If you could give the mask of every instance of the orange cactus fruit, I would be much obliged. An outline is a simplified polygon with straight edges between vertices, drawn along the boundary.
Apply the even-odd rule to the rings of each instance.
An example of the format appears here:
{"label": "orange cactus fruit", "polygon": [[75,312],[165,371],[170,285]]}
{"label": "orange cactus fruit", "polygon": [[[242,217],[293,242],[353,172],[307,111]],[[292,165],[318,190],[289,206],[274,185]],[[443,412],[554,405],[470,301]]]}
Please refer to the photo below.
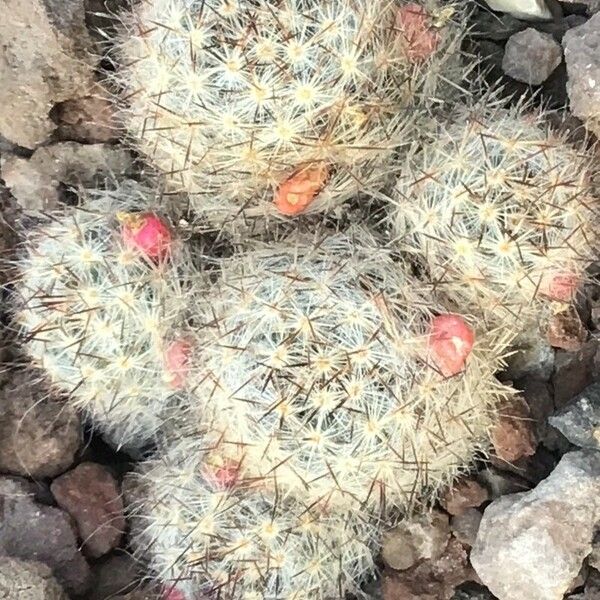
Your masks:
{"label": "orange cactus fruit", "polygon": [[429,357],[444,377],[451,377],[462,371],[471,352],[475,341],[475,336],[473,330],[462,317],[454,314],[441,314],[432,320],[428,343]]}
{"label": "orange cactus fruit", "polygon": [[293,216],[302,213],[315,199],[323,188],[329,176],[329,168],[323,163],[314,163],[299,169],[284,181],[279,186],[274,195],[274,203],[277,209],[284,215]]}
{"label": "orange cactus fruit", "polygon": [[407,57],[411,62],[416,63],[425,61],[437,50],[440,44],[441,40],[440,34],[433,27],[431,21],[431,15],[422,7],[415,3],[408,3],[398,9],[396,16],[395,25],[400,32],[405,45],[405,49]]}
{"label": "orange cactus fruit", "polygon": [[130,213],[118,212],[117,217],[122,226],[121,234],[123,239],[127,246],[132,247],[154,260],[161,260],[168,256],[171,248],[172,238],[171,232],[167,224],[159,217],[153,213]]}
{"label": "orange cactus fruit", "polygon": [[191,344],[185,340],[177,340],[170,343],[164,354],[165,366],[167,372],[170,378],[170,385],[176,389],[182,389],[185,385],[189,369],[189,361],[192,349]]}
{"label": "orange cactus fruit", "polygon": [[581,283],[581,279],[575,274],[568,272],[545,273],[541,279],[539,289],[540,294],[552,300],[560,302],[568,302],[572,301]]}

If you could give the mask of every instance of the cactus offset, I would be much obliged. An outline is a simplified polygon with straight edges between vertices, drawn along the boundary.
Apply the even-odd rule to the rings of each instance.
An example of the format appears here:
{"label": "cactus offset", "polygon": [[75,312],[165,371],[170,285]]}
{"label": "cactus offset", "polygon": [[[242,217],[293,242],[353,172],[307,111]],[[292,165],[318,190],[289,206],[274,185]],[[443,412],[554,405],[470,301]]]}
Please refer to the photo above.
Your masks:
{"label": "cactus offset", "polygon": [[[328,210],[360,192],[375,192],[394,168],[394,151],[418,134],[419,107],[426,108],[432,100],[440,102],[440,85],[454,78],[463,27],[451,20],[461,12],[449,5],[443,9],[434,1],[424,3],[346,0],[258,0],[146,0],[124,16],[118,77],[125,90],[127,106],[123,115],[135,143],[171,181],[172,187],[190,192],[192,207],[217,226],[242,218],[289,215]],[[291,197],[290,188],[301,189]]]}

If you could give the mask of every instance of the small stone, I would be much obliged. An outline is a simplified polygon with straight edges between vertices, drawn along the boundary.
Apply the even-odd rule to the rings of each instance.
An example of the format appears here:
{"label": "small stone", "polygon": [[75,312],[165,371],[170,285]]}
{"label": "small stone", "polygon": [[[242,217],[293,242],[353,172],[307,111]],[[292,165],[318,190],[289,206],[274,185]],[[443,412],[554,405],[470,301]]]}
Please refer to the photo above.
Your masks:
{"label": "small stone", "polygon": [[94,84],[93,61],[88,51],[92,42],[85,32],[83,0],[28,0],[4,0],[2,4],[2,18],[0,22],[0,71],[2,75],[2,84],[0,88],[0,135],[13,143],[26,148],[33,149],[48,139],[56,128],[49,116],[49,112],[54,104],[74,97],[87,95]]}
{"label": "small stone", "polygon": [[555,369],[552,379],[552,383],[554,391],[554,402],[557,409],[561,409],[578,394],[593,382],[596,368],[595,361],[596,357],[599,353],[599,342],[597,338],[591,337],[577,353],[570,353],[563,351],[557,351],[555,361]]}
{"label": "small stone", "polygon": [[450,537],[449,520],[447,516],[439,511],[432,511],[431,513],[403,521],[393,529],[385,533],[383,538],[382,557],[387,566],[396,570],[405,570],[424,559],[437,559],[442,555]]}
{"label": "small stone", "polygon": [[557,429],[573,444],[582,448],[600,449],[600,383],[596,383],[587,388],[559,413],[549,418],[550,424]]}
{"label": "small stone", "polygon": [[532,85],[541,85],[562,62],[562,50],[560,44],[549,34],[540,32],[532,28],[528,28],[511,36],[506,45],[502,66],[505,73],[514,79]]}
{"label": "small stone", "polygon": [[534,425],[527,404],[522,398],[514,397],[500,409],[500,416],[491,433],[491,440],[495,451],[496,457],[504,461],[513,462],[525,456],[531,456],[535,453],[537,445],[534,430]]}
{"label": "small stone", "polygon": [[467,551],[457,539],[451,538],[443,554],[438,559],[422,561],[411,569],[399,572],[388,572],[384,575],[382,588],[384,600],[450,600],[457,586],[476,577],[469,565]]}
{"label": "small stone", "polygon": [[3,556],[0,560],[0,598],[8,600],[68,600],[68,596],[53,576],[50,568],[39,562],[21,560]]}
{"label": "small stone", "polygon": [[85,552],[92,557],[102,556],[118,546],[125,529],[125,520],[123,514],[123,502],[117,483],[109,471],[100,465],[93,463],[82,463],[72,470],[54,480],[51,486],[51,490],[59,506],[68,512],[76,521]]}
{"label": "small stone", "polygon": [[511,473],[501,470],[493,466],[489,466],[479,472],[477,476],[479,481],[486,487],[492,499],[496,499],[502,496],[528,490],[532,487],[526,479]]}
{"label": "small stone", "polygon": [[474,508],[469,508],[461,514],[452,517],[450,524],[453,535],[462,543],[466,546],[471,547],[474,545],[482,517],[482,513]]}
{"label": "small stone", "polygon": [[32,488],[26,481],[15,478],[0,477],[0,553],[19,559],[40,561],[53,570],[54,575],[67,592],[76,595],[82,595],[87,591],[90,581],[90,568],[78,550],[76,537],[69,515],[57,508],[38,504],[32,498]]}
{"label": "small stone", "polygon": [[10,380],[0,389],[0,472],[38,478],[53,477],[63,472],[71,466],[81,443],[81,425],[77,413],[62,400],[53,396],[44,384],[39,381],[41,375],[32,370],[12,372]]}
{"label": "small stone", "polygon": [[447,512],[452,515],[460,515],[469,509],[478,507],[489,499],[488,491],[480,484],[476,480],[467,478],[461,478],[443,493],[440,499],[440,503]]}
{"label": "small stone", "polygon": [[493,594],[504,600],[561,600],[580,571],[584,558],[591,553],[594,530],[600,518],[600,504],[597,499],[600,492],[600,453],[579,451],[566,454],[551,475],[532,491],[499,498],[486,507],[475,545],[471,553],[471,562],[482,581]]}
{"label": "small stone", "polygon": [[86,600],[105,600],[108,598],[116,598],[135,590],[138,585],[138,566],[136,562],[130,555],[124,554],[119,554],[108,557],[100,563],[94,566],[93,571],[93,579],[92,590]]}
{"label": "small stone", "polygon": [[550,345],[546,336],[540,330],[539,326],[534,325],[529,327],[519,335],[515,354],[507,358],[508,362],[507,377],[514,380],[522,378],[526,376],[535,376],[543,380],[549,380],[554,370],[555,355],[555,351]]}
{"label": "small stone", "polygon": [[593,541],[592,550],[591,554],[588,557],[588,565],[600,572],[600,531],[595,536]]}
{"label": "small stone", "polygon": [[132,157],[126,149],[106,144],[97,144],[85,145],[72,142],[64,142],[40,148],[28,159],[10,155],[1,162],[2,178],[23,209],[29,211],[51,210],[59,205],[61,198],[61,184],[68,185],[88,184],[93,183],[96,177],[102,175],[113,175],[118,178],[129,174],[132,170]]}
{"label": "small stone", "polygon": [[549,321],[547,334],[549,343],[552,347],[562,349],[571,352],[577,352],[582,348],[587,338],[587,331],[582,322],[574,307],[570,307],[568,311],[563,312],[553,315]]}
{"label": "small stone", "polygon": [[600,0],[561,0],[563,3],[568,4],[584,5],[588,14],[593,14],[600,11]]}
{"label": "small stone", "polygon": [[474,583],[468,583],[464,586],[460,586],[451,600],[498,600],[484,587]]}
{"label": "small stone", "polygon": [[509,14],[498,15],[487,11],[482,11],[478,13],[473,26],[473,35],[488,40],[501,42],[508,39],[512,35],[527,28],[527,24],[522,21],[515,18]]}
{"label": "small stone", "polygon": [[76,99],[71,99],[59,104],[53,109],[51,116],[58,126],[58,137],[63,140],[72,140],[83,143],[103,143],[116,141],[119,137],[120,131],[114,104],[110,100],[99,94]]}
{"label": "small stone", "polygon": [[568,76],[567,89],[570,101],[571,112],[586,122],[589,129],[600,136],[600,51],[600,14],[596,14],[584,24],[569,30],[563,38],[563,43]]}
{"label": "small stone", "polygon": [[494,10],[508,13],[517,18],[528,20],[548,20],[552,19],[552,14],[543,0],[486,0],[489,7]]}

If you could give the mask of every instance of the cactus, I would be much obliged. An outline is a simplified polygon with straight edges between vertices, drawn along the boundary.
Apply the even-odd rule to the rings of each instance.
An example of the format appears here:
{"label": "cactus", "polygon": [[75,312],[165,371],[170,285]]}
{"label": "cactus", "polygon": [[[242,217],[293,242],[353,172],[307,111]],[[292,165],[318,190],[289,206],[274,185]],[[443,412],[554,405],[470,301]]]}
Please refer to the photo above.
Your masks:
{"label": "cactus", "polygon": [[455,306],[467,307],[493,324],[502,324],[517,331],[526,327],[542,315],[572,301],[585,278],[585,270],[595,258],[598,238],[596,232],[600,206],[593,195],[593,154],[582,146],[578,148],[569,145],[562,134],[551,131],[545,123],[543,110],[528,112],[525,105],[510,109],[500,108],[490,101],[473,107],[462,108],[454,123],[440,130],[428,145],[408,159],[394,192],[390,210],[397,246],[421,258],[438,290],[443,291]]}
{"label": "cactus", "polygon": [[35,364],[45,371],[52,385],[69,393],[75,405],[83,410],[108,439],[132,448],[148,440],[161,423],[161,411],[178,389],[184,387],[189,349],[185,341],[186,288],[192,284],[190,258],[186,249],[174,238],[166,220],[151,205],[147,190],[138,190],[137,197],[126,184],[115,191],[88,191],[84,205],[46,219],[27,236],[19,263],[20,276],[15,285],[21,304],[16,319],[23,332],[26,352]]}
{"label": "cactus", "polygon": [[427,488],[432,495],[468,466],[476,452],[485,449],[488,430],[494,422],[495,408],[508,392],[495,378],[506,341],[496,334],[479,331],[476,323],[451,314],[425,294],[420,282],[405,273],[406,265],[394,262],[365,230],[356,227],[348,233],[313,239],[299,236],[222,261],[222,278],[195,308],[206,316],[196,330],[197,381],[192,385],[196,399],[186,420],[191,424],[183,435],[198,435],[197,422],[209,443],[223,443],[218,460],[238,465],[244,478],[261,480],[284,495],[300,497],[309,504],[377,515],[387,507],[410,508]]}
{"label": "cactus", "polygon": [[185,437],[164,450],[155,458],[142,463],[129,486],[129,508],[132,525],[132,544],[137,555],[146,562],[165,590],[165,596],[186,600],[198,598],[226,598],[230,600],[303,600],[343,598],[346,591],[359,592],[358,585],[362,577],[374,569],[372,555],[377,529],[355,516],[318,511],[299,499],[274,498],[264,494],[260,487],[241,480],[229,481],[219,474],[220,468],[211,461],[206,444],[201,438]]}
{"label": "cactus", "polygon": [[173,188],[190,192],[192,207],[216,227],[257,217],[286,216],[329,210],[359,192],[375,192],[394,168],[396,148],[417,135],[418,109],[439,101],[440,87],[454,76],[463,28],[451,18],[460,11],[451,5],[442,9],[434,0],[420,4],[405,2],[345,0],[152,0],[143,2],[123,17],[118,79],[125,92],[127,106],[122,114],[135,143],[169,179]]}

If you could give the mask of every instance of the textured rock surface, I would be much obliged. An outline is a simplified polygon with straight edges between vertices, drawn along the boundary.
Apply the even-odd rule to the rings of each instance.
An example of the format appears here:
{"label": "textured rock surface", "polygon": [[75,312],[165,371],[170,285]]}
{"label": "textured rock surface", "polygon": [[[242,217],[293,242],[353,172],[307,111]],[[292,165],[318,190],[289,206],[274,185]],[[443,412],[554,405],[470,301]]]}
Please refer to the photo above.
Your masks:
{"label": "textured rock surface", "polygon": [[125,528],[125,521],[123,513],[123,503],[117,483],[111,473],[100,465],[93,463],[83,463],[53,481],[51,490],[59,506],[68,512],[76,521],[84,549],[89,556],[96,557],[102,556],[118,546]]}
{"label": "textured rock surface", "polygon": [[53,477],[63,472],[70,467],[81,444],[81,425],[78,415],[64,401],[50,396],[46,387],[41,383],[36,382],[37,374],[33,371],[11,372],[10,380],[0,389],[0,472],[28,476],[35,478]]}
{"label": "textured rock surface", "polygon": [[519,379],[526,376],[535,376],[541,379],[549,379],[553,372],[555,359],[555,352],[548,342],[546,336],[540,331],[535,328],[531,328],[521,334],[518,340],[518,346],[514,355],[508,358],[508,365],[507,376],[512,379]]}
{"label": "textured rock surface", "polygon": [[585,5],[588,13],[592,14],[600,11],[600,0],[562,0],[562,2],[566,4],[570,4]]}
{"label": "textured rock surface", "polygon": [[51,570],[45,565],[39,562],[25,561],[8,557],[0,557],[0,598],[7,600],[68,600],[67,595],[53,576]]}
{"label": "textured rock surface", "polygon": [[552,383],[554,391],[554,405],[559,410],[592,383],[597,375],[597,357],[599,349],[599,340],[593,337],[584,344],[581,350],[575,353],[560,351],[556,352],[555,363],[555,368],[552,378]]}
{"label": "textured rock surface", "polygon": [[463,544],[470,547],[474,545],[482,517],[482,513],[473,507],[458,515],[451,518],[451,529],[454,536]]}
{"label": "textured rock surface", "polygon": [[41,148],[35,151],[31,158],[27,159],[16,156],[10,156],[3,160],[1,167],[2,178],[23,209],[30,211],[54,209],[61,199],[61,184],[73,185],[93,183],[95,176],[113,174],[118,177],[128,174],[132,169],[132,158],[128,151],[121,147],[104,144],[85,145],[73,142],[64,142]]}
{"label": "textured rock surface", "polygon": [[600,14],[596,14],[586,23],[567,32],[563,39],[563,43],[568,75],[567,89],[570,101],[570,106],[573,113],[585,121],[588,127],[598,135],[600,134]]}
{"label": "textured rock surface", "polygon": [[105,600],[108,598],[116,598],[134,590],[137,587],[138,565],[134,559],[125,553],[108,557],[93,567],[93,582],[87,600]]}
{"label": "textured rock surface", "polygon": [[403,521],[393,529],[385,533],[383,539],[382,557],[385,563],[391,568],[404,571],[423,559],[436,559],[440,557],[447,545],[450,536],[449,521],[448,516],[438,511],[433,511],[431,513]]}
{"label": "textured rock surface", "polygon": [[566,454],[552,474],[532,491],[500,498],[492,503],[485,511],[471,556],[473,566],[484,584],[501,600],[561,600],[580,571],[583,560],[591,552],[594,529],[600,517],[600,453],[579,451]]}
{"label": "textured rock surface", "polygon": [[84,23],[84,10],[82,0],[3,0],[1,8],[2,14],[0,21],[0,71],[2,78],[0,89],[0,134],[11,142],[32,149],[45,141],[56,127],[49,117],[49,112],[55,103],[74,97],[87,95],[93,84],[92,62],[88,57],[85,50],[91,42],[80,25]]}
{"label": "textured rock surface", "polygon": [[570,404],[558,414],[549,418],[550,424],[557,429],[573,444],[583,448],[600,449],[600,382],[588,387]]}
{"label": "textured rock surface", "polygon": [[568,311],[558,313],[551,318],[549,322],[547,334],[548,340],[552,347],[562,349],[571,352],[576,352],[580,350],[588,337],[588,333],[574,307],[570,307]]}
{"label": "textured rock surface", "polygon": [[513,34],[507,42],[502,67],[505,73],[516,80],[533,85],[539,85],[547,79],[562,61],[562,51],[561,47],[550,34],[539,32],[531,27],[523,31]]}
{"label": "textured rock surface", "polygon": [[543,0],[486,0],[486,2],[491,9],[508,13],[518,18],[548,20],[552,18],[552,14]]}
{"label": "textured rock surface", "polygon": [[383,579],[382,589],[384,600],[449,600],[453,596],[455,588],[466,581],[472,580],[475,576],[468,562],[467,551],[458,540],[451,538],[442,556],[434,560],[424,560],[409,570],[398,572],[388,572]]}
{"label": "textured rock surface", "polygon": [[17,558],[42,562],[48,566],[67,592],[77,595],[83,595],[88,588],[90,573],[89,566],[77,548],[77,541],[69,515],[57,508],[38,504],[32,499],[30,485],[22,480],[4,477],[0,479],[0,553]]}
{"label": "textured rock surface", "polygon": [[527,403],[521,398],[515,397],[500,410],[501,416],[491,433],[491,439],[497,458],[503,461],[513,462],[523,457],[532,456],[535,452],[537,444],[534,429],[534,423],[531,417]]}
{"label": "textured rock surface", "polygon": [[461,478],[454,483],[452,487],[445,491],[440,498],[440,503],[447,512],[452,515],[458,515],[463,513],[470,508],[474,508],[479,506],[489,499],[489,494],[486,488],[473,479],[467,478]]}

